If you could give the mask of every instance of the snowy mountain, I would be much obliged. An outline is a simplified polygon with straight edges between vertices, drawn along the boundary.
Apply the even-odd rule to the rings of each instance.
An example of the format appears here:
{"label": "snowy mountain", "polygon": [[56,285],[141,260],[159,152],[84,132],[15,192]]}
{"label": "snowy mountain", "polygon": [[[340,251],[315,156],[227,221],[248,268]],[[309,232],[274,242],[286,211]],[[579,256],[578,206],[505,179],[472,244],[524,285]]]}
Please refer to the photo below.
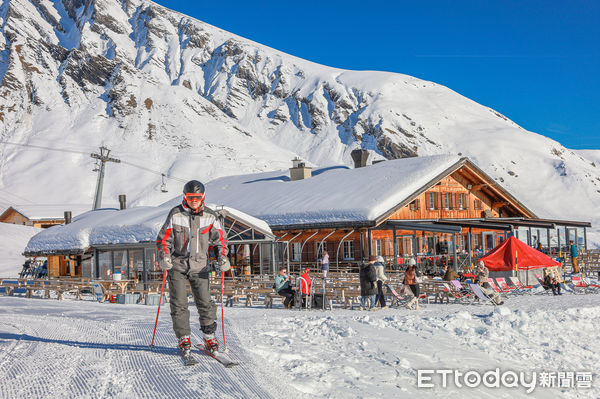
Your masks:
{"label": "snowy mountain", "polygon": [[[126,164],[108,163],[104,188],[105,201],[125,192],[131,205],[159,204],[179,192],[182,181],[192,178],[207,180],[227,175],[288,168],[296,154],[314,165],[351,164],[350,152],[358,146],[372,151],[372,159],[395,158],[449,153],[467,156],[540,216],[600,222],[594,211],[600,204],[600,165],[587,157],[591,152],[573,152],[555,141],[523,129],[498,112],[474,102],[438,84],[395,73],[349,71],[322,66],[274,50],[150,2],[139,0],[5,0],[0,8],[1,29],[4,39],[0,53],[0,119],[3,124],[1,141],[70,150],[75,152],[59,152],[0,143],[0,200],[4,203],[57,203],[92,202],[96,176],[89,153],[104,145]],[[161,172],[170,177],[168,194],[161,193]],[[600,234],[587,236],[600,245]]]}

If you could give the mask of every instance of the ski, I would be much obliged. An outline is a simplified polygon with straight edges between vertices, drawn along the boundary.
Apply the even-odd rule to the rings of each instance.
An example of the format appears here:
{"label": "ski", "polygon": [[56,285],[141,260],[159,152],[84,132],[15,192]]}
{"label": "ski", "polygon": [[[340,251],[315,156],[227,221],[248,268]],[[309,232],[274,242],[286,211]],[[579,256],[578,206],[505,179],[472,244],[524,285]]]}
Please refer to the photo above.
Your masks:
{"label": "ski", "polygon": [[225,354],[221,352],[216,352],[214,353],[209,351],[204,348],[204,345],[200,344],[196,344],[195,347],[205,354],[211,357],[223,365],[224,367],[229,368],[240,365],[236,362],[232,360]]}
{"label": "ski", "polygon": [[184,362],[185,366],[191,366],[195,365],[199,363],[199,360],[191,353],[186,354],[188,355],[182,355]]}

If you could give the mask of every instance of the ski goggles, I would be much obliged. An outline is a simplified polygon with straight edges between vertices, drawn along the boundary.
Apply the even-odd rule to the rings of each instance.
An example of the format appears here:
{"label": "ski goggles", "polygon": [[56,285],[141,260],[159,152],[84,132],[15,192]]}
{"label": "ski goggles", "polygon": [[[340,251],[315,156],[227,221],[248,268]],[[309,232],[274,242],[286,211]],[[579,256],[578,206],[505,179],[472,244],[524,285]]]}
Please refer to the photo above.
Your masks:
{"label": "ski goggles", "polygon": [[205,196],[205,194],[203,193],[186,193],[185,196],[186,201],[192,202],[193,201],[203,201]]}

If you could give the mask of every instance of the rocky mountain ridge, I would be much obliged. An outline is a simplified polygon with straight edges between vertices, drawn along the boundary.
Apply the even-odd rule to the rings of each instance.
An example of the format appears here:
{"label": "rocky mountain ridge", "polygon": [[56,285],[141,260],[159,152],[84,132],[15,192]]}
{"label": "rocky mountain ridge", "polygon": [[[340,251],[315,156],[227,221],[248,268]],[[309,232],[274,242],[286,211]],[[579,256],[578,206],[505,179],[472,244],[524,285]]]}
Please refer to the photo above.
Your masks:
{"label": "rocky mountain ridge", "polygon": [[[286,168],[296,154],[314,165],[351,164],[350,151],[359,147],[371,150],[373,160],[446,153],[467,155],[540,216],[584,220],[594,219],[593,210],[600,202],[600,167],[584,153],[573,152],[554,140],[526,131],[496,111],[476,103],[440,85],[396,73],[347,71],[315,64],[253,42],[145,0],[6,0],[0,8],[3,40],[0,50],[0,117],[3,142],[39,144],[80,151],[34,156],[29,148],[0,144],[0,201],[16,201],[14,195],[33,201],[36,191],[21,184],[26,179],[36,180],[53,193],[50,202],[86,202],[93,196],[95,175],[90,171],[92,161],[86,154],[103,144],[128,161],[182,180],[193,178],[210,179],[230,174]],[[108,171],[105,193],[111,197],[126,191],[134,204],[152,204],[164,199],[157,176],[138,168],[115,167]]]}

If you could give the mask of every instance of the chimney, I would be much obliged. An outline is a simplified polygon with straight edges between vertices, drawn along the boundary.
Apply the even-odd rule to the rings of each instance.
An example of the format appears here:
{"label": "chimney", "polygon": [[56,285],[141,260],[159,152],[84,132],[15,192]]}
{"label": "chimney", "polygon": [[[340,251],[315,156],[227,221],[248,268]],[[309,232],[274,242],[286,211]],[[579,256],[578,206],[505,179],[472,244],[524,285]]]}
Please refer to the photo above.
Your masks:
{"label": "chimney", "polygon": [[66,211],[65,210],[64,215],[65,224],[69,224],[71,223],[72,215],[71,211]]}
{"label": "chimney", "polygon": [[358,168],[366,166],[366,165],[369,155],[368,151],[363,149],[356,149],[351,152],[351,156],[354,161],[355,165],[355,168]]}
{"label": "chimney", "polygon": [[126,195],[119,195],[118,200],[119,198],[120,210],[122,210],[126,209]]}
{"label": "chimney", "polygon": [[290,170],[290,181],[300,180],[312,177],[312,168],[305,166],[305,163],[300,159],[296,157],[292,161],[294,166],[288,170]]}

